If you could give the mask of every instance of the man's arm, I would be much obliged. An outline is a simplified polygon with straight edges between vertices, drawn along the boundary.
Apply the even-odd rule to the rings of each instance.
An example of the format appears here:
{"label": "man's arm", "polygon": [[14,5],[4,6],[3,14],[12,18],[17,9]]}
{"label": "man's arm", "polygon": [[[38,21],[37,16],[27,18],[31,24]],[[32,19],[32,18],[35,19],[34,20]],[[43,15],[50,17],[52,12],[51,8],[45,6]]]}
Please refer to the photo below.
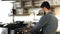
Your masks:
{"label": "man's arm", "polygon": [[50,17],[48,16],[43,16],[35,26],[32,30],[32,32],[36,33],[38,31],[46,24],[47,24],[50,19]]}

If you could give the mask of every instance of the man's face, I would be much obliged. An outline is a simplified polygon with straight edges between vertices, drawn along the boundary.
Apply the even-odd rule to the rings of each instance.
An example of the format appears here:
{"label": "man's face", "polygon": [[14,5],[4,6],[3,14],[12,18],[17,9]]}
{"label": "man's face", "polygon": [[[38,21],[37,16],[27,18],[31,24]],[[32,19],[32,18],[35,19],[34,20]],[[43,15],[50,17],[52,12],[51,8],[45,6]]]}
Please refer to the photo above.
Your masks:
{"label": "man's face", "polygon": [[47,8],[45,7],[44,6],[43,11],[46,12]]}

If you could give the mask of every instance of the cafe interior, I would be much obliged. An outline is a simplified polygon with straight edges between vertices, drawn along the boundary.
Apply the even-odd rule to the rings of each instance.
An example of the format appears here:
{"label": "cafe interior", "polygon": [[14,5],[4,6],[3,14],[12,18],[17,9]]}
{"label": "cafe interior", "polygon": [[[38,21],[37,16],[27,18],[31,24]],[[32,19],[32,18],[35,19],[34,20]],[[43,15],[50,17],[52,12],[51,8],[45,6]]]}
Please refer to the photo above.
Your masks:
{"label": "cafe interior", "polygon": [[[31,32],[32,28],[36,25],[37,21],[38,23],[40,19],[44,14],[44,13],[41,7],[40,7],[42,3],[42,2],[47,1],[49,2],[51,6],[51,10],[54,12],[51,12],[55,15],[58,20],[58,27],[56,31],[56,34],[60,34],[60,0],[0,0],[0,34],[31,34]],[[41,28],[40,31],[42,30]]]}

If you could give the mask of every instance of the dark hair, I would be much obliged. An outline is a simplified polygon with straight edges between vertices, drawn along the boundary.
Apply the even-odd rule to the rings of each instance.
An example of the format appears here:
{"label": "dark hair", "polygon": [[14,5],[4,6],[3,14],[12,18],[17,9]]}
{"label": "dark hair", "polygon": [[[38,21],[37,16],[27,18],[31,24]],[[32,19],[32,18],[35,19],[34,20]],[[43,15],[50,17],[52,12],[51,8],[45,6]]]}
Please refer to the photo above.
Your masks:
{"label": "dark hair", "polygon": [[50,9],[50,4],[46,1],[44,1],[41,5],[40,7],[42,8],[47,7],[45,8]]}

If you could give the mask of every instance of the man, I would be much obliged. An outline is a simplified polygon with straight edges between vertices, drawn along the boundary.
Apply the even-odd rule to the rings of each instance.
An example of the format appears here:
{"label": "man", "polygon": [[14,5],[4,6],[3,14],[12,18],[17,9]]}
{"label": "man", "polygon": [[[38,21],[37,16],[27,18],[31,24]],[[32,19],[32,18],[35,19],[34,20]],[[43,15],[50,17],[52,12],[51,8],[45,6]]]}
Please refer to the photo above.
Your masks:
{"label": "man", "polygon": [[38,34],[38,32],[42,27],[42,30],[43,34],[56,34],[56,31],[58,26],[58,22],[57,18],[53,15],[51,10],[50,5],[47,1],[46,1],[42,3],[41,8],[43,8],[45,14],[43,15],[39,21],[35,26],[34,28],[33,26],[32,33],[33,34]]}

